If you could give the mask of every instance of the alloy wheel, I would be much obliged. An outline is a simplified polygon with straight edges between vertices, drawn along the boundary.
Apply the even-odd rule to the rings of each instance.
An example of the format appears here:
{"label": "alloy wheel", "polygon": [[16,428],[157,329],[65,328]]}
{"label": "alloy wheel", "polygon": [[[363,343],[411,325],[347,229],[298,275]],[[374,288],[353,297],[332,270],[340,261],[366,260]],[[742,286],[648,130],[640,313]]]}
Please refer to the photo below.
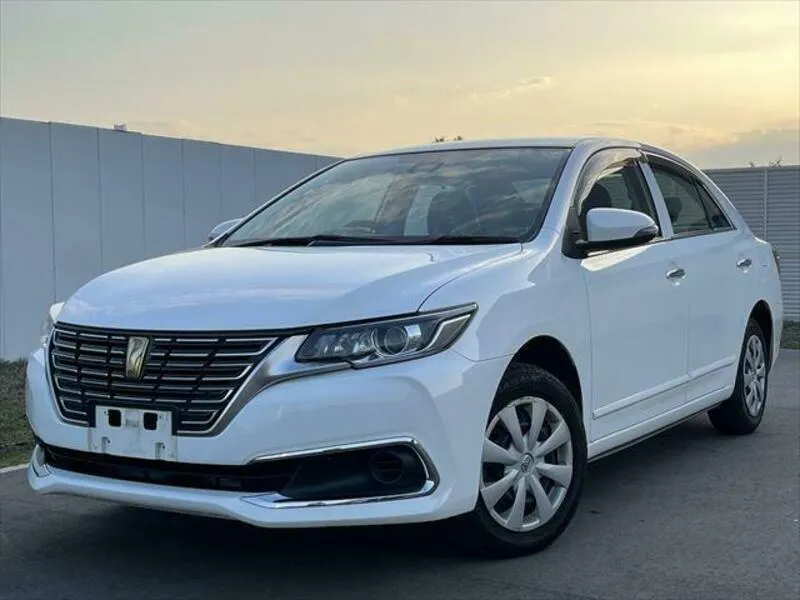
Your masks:
{"label": "alloy wheel", "polygon": [[486,430],[483,444],[480,492],[487,509],[494,520],[508,530],[519,532],[535,529],[550,520],[564,501],[573,475],[573,449],[570,429],[560,412],[543,398],[527,396],[513,401],[507,405],[491,420]]}
{"label": "alloy wheel", "polygon": [[758,416],[764,404],[766,383],[766,361],[764,349],[761,339],[756,335],[752,335],[747,341],[744,358],[743,373],[743,380],[745,396],[745,404],[749,414],[754,417]]}

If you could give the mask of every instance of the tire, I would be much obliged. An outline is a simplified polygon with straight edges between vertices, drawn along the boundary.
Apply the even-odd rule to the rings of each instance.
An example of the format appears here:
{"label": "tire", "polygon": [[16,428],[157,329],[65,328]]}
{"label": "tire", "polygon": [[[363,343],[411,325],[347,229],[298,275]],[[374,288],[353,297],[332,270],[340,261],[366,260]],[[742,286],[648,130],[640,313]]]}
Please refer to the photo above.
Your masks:
{"label": "tire", "polygon": [[[766,405],[769,371],[769,350],[762,329],[755,320],[749,319],[741,349],[734,390],[730,398],[717,407],[708,412],[709,419],[715,429],[726,435],[746,435],[755,431],[761,423]],[[754,381],[751,374],[755,369],[757,376]]]}
{"label": "tire", "polygon": [[[581,496],[585,477],[587,449],[581,411],[576,401],[563,383],[542,368],[524,364],[514,364],[506,373],[495,396],[484,434],[484,441],[488,437],[500,447],[505,464],[499,463],[493,447],[483,451],[477,503],[472,511],[454,520],[456,538],[461,546],[473,553],[495,558],[503,558],[535,553],[546,548],[560,536],[573,518]],[[505,423],[515,416],[522,436],[517,438],[516,445]],[[540,421],[544,419],[536,442],[528,438],[536,415]],[[537,494],[547,493],[548,508],[540,512]],[[549,440],[547,455],[534,457],[540,451],[534,449]],[[561,425],[567,426],[568,442],[555,443],[566,435]],[[571,462],[571,476],[567,481],[564,466]],[[525,500],[520,500],[519,481],[524,489]],[[509,486],[496,502],[497,490]],[[543,473],[540,468],[560,480],[560,484]],[[517,449],[519,442],[524,442],[525,453]],[[509,464],[509,459],[518,457],[517,463]],[[522,512],[514,510],[523,505]],[[489,489],[494,483],[501,486]]]}

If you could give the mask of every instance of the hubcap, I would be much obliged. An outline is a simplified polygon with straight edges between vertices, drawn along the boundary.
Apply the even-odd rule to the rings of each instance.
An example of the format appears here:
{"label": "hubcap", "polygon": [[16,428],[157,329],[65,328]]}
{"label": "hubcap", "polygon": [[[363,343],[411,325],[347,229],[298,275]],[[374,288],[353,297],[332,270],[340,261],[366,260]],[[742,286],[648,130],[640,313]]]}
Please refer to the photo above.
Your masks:
{"label": "hubcap", "polygon": [[765,399],[766,375],[766,362],[764,349],[761,339],[756,335],[752,335],[747,342],[744,357],[743,378],[746,408],[751,416],[758,416],[763,406]]}
{"label": "hubcap", "polygon": [[543,525],[553,516],[563,502],[572,478],[573,466],[573,452],[569,427],[557,409],[545,400],[534,397],[523,397],[509,404],[491,420],[484,436],[480,490],[485,506],[494,520],[507,529],[514,531],[528,531]]}

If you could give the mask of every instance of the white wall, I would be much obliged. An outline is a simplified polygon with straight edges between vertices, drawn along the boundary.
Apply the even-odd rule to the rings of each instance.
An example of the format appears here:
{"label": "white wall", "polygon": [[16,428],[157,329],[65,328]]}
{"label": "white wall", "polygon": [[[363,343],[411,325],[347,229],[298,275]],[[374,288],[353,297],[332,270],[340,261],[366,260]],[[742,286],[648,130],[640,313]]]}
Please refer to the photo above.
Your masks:
{"label": "white wall", "polygon": [[24,357],[37,343],[41,322],[48,306],[71,295],[76,289],[100,273],[135,261],[203,244],[210,229],[222,220],[241,216],[297,180],[337,159],[332,157],[224,145],[88,127],[0,118],[0,358]]}

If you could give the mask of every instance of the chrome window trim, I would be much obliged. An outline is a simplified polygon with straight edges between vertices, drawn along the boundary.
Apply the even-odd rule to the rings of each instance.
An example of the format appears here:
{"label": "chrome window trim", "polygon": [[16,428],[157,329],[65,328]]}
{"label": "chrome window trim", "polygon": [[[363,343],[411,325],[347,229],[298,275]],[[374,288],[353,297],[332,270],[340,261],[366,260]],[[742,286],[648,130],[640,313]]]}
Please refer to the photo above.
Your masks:
{"label": "chrome window trim", "polygon": [[321,500],[295,500],[276,493],[245,496],[241,499],[260,508],[279,509],[342,506],[408,499],[423,497],[431,494],[438,488],[440,477],[429,455],[415,438],[403,436],[399,437],[336,445],[307,450],[302,450],[259,456],[252,459],[249,464],[267,461],[310,457],[357,450],[397,445],[405,445],[410,447],[420,460],[425,471],[426,480],[418,491],[409,493],[341,499]]}

